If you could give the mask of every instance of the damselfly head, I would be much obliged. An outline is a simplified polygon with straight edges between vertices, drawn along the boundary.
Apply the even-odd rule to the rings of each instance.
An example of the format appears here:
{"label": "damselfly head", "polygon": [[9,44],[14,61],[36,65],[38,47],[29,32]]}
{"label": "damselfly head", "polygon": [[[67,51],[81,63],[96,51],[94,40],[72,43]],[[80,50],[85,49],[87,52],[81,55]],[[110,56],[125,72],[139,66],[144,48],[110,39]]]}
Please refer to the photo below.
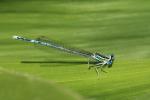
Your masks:
{"label": "damselfly head", "polygon": [[111,68],[115,59],[115,57],[112,53],[110,56],[109,65],[108,63],[108,68]]}

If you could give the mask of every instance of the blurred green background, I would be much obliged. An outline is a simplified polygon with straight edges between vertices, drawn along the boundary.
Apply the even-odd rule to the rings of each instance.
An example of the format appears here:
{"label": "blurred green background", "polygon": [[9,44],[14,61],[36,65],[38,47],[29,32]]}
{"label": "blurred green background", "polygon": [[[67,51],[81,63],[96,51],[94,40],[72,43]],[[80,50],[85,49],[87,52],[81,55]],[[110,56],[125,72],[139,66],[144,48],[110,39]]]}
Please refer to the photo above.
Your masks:
{"label": "blurred green background", "polygon": [[[148,0],[76,0],[0,0],[0,100],[44,100],[50,99],[57,100],[78,100],[83,97],[87,100],[149,100],[150,94],[150,51],[150,1]],[[46,62],[52,61],[61,62],[83,62],[88,60],[79,56],[63,53],[54,49],[50,49],[46,47],[38,47],[33,44],[13,40],[11,36],[16,35],[35,39],[39,37],[44,36],[69,46],[86,50],[92,52],[99,52],[105,54],[115,53],[116,59],[114,65],[111,69],[106,69],[107,73],[101,73],[100,79],[98,81],[94,70],[88,70],[87,64],[72,63],[43,63]],[[41,61],[42,63],[20,63],[23,61]],[[72,93],[64,91],[64,88],[68,88],[67,91],[74,91],[77,93]],[[54,85],[46,81],[51,81],[58,85]],[[64,87],[62,89],[58,87]]]}

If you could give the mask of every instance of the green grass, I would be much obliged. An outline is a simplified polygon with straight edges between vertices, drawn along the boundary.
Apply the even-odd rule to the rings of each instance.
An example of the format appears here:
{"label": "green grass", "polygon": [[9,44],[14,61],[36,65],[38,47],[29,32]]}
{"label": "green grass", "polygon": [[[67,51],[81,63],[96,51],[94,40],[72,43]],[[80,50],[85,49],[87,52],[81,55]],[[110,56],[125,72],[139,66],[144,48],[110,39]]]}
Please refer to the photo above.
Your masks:
{"label": "green grass", "polygon": [[[51,84],[42,82],[46,80],[54,82],[64,87],[69,88],[85,98],[85,99],[98,100],[148,100],[150,95],[150,82],[149,78],[150,74],[150,33],[150,24],[149,26],[150,16],[150,1],[146,0],[145,1],[139,0],[91,0],[42,0],[4,0],[0,2],[0,67],[8,71],[14,71],[20,73],[27,74],[43,80],[31,80],[34,82],[28,83],[29,80],[25,77],[13,75],[7,72],[0,74],[0,80],[7,80],[0,83],[0,99],[9,100],[13,96],[7,94],[11,92],[12,85],[19,86],[21,80],[21,86],[25,85],[26,89],[15,89],[15,93],[20,93],[20,97],[14,97],[14,100],[18,100],[21,98],[33,100],[39,94],[40,100],[51,97],[53,96],[46,93],[51,93]],[[44,47],[38,47],[32,44],[14,40],[10,37],[14,35],[18,35],[30,38],[36,38],[40,36],[46,36],[53,40],[60,42],[63,44],[93,52],[100,52],[106,54],[115,53],[116,59],[114,66],[110,69],[106,69],[107,73],[101,73],[101,77],[98,81],[94,70],[88,70],[87,65],[85,64],[58,63],[54,64],[50,63],[37,63],[31,64],[21,63],[21,61],[85,61],[88,59],[77,56],[64,53]],[[24,97],[26,91],[31,91],[31,95]],[[41,92],[35,90],[36,87],[40,87],[36,90],[42,90],[45,94],[41,94]],[[2,93],[5,88],[6,94]],[[8,80],[10,84],[6,84]],[[56,92],[52,95],[55,96]]]}
{"label": "green grass", "polygon": [[28,100],[26,99],[33,100],[50,100],[48,99],[57,100],[77,100],[77,99],[81,100],[81,97],[77,95],[76,95],[70,91],[66,90],[59,86],[55,85],[52,82],[43,80],[39,78],[34,77],[30,75],[26,74],[19,73],[14,71],[10,71],[2,68],[0,68],[0,83],[1,87],[0,94],[0,99],[3,100]]}

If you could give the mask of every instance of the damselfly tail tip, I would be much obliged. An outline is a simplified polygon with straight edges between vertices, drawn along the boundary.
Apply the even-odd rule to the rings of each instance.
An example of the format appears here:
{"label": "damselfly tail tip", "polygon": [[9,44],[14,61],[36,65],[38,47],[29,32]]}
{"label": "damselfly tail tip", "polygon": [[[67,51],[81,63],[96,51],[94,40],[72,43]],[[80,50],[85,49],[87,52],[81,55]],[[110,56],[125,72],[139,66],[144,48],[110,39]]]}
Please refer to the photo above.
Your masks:
{"label": "damselfly tail tip", "polygon": [[13,39],[18,39],[19,36],[13,35],[15,36],[12,36]]}

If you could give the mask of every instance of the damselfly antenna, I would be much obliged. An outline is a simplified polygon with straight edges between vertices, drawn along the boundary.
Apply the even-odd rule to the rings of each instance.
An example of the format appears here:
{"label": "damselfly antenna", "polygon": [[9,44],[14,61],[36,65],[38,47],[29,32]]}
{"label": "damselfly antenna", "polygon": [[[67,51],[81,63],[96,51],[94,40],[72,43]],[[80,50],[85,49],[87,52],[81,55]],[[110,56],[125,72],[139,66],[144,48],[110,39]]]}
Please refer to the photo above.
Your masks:
{"label": "damselfly antenna", "polygon": [[[40,39],[30,39],[18,36],[13,36],[13,39],[20,40],[32,43],[37,44],[44,46],[45,46],[57,49],[61,51],[63,51],[69,53],[74,54],[88,58],[88,67],[89,69],[94,68],[95,68],[95,70],[97,74],[98,78],[99,76],[99,70],[100,68],[101,72],[105,72],[106,74],[106,71],[104,71],[105,66],[106,67],[111,68],[113,64],[114,60],[115,59],[113,54],[109,55],[103,55],[99,53],[93,53],[85,51],[75,49],[69,48],[67,48],[58,44],[54,42],[49,40],[43,41],[43,40],[39,38]],[[94,60],[95,61],[94,63],[90,63],[90,60]]]}

